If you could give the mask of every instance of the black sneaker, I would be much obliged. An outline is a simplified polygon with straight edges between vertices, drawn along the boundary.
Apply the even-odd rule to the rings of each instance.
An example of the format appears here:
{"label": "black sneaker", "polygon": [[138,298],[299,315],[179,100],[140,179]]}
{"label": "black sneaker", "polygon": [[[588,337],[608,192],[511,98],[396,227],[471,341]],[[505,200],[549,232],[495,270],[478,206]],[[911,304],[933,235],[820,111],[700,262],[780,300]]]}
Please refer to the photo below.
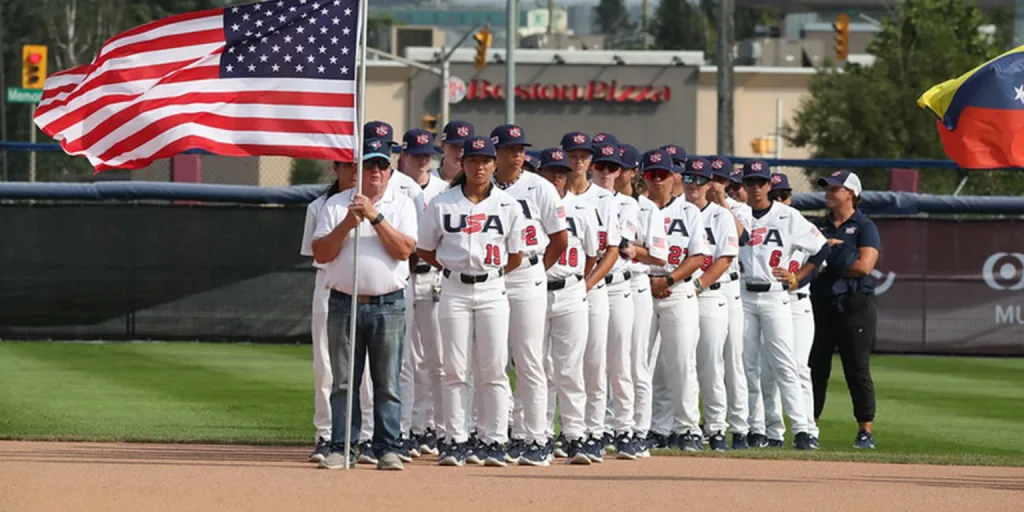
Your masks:
{"label": "black sneaker", "polygon": [[812,450],[816,450],[820,448],[820,444],[818,438],[812,435],[809,442]]}
{"label": "black sneaker", "polygon": [[554,438],[548,437],[544,447],[546,456],[546,460],[550,463],[554,461],[555,455],[555,445]]}
{"label": "black sneaker", "polygon": [[469,438],[465,444],[466,456],[466,464],[483,465],[487,455],[487,447],[478,437],[475,432],[470,434]]}
{"label": "black sneaker", "polygon": [[547,446],[534,441],[528,445],[524,445],[525,449],[518,460],[519,465],[536,466],[549,466]]}
{"label": "black sneaker", "polygon": [[395,451],[396,454],[403,463],[411,463],[413,459],[412,455],[409,450],[410,442],[409,438],[403,433],[396,442],[398,447]]}
{"label": "black sneaker", "polygon": [[618,435],[615,442],[615,446],[617,454],[616,457],[619,459],[632,460],[636,460],[637,456],[632,436],[629,434],[624,433]]}
{"label": "black sneaker", "polygon": [[712,451],[727,451],[727,443],[725,435],[722,431],[718,431],[708,437],[709,441],[708,442]]}
{"label": "black sneaker", "polygon": [[585,440],[585,454],[590,458],[591,462],[598,463],[603,462],[603,443],[601,439],[592,435]]}
{"label": "black sneaker", "polygon": [[647,439],[638,435],[634,435],[633,440],[634,450],[638,458],[647,458],[651,457],[647,442]]}
{"label": "black sneaker", "polygon": [[554,442],[554,446],[552,451],[555,458],[565,458],[569,455],[567,453],[568,445],[568,441],[565,440],[564,434],[560,433]]}
{"label": "black sneaker", "polygon": [[784,440],[773,439],[767,438],[766,447],[769,448],[784,448],[785,444]]}
{"label": "black sneaker", "polygon": [[605,450],[614,448],[615,442],[614,438],[610,432],[605,432],[601,438],[603,446],[601,447]]}
{"label": "black sneaker", "polygon": [[856,440],[855,438],[854,448],[861,449],[876,449],[875,441],[872,434],[864,430],[860,430],[857,435]]}
{"label": "black sneaker", "polygon": [[419,451],[421,455],[431,454],[436,455],[438,454],[437,447],[438,438],[435,430],[428,427],[424,431],[419,437]]}
{"label": "black sneaker", "polygon": [[330,440],[321,437],[317,441],[314,451],[308,457],[308,462],[320,462],[324,460],[330,452]]}
{"label": "black sneaker", "polygon": [[519,439],[512,439],[509,444],[505,454],[505,462],[512,464],[518,463],[523,454],[526,450],[526,441]]}
{"label": "black sneaker", "polygon": [[812,438],[807,432],[801,432],[796,434],[795,433],[793,445],[794,449],[799,450],[813,450],[810,439]]}
{"label": "black sneaker", "polygon": [[466,465],[466,446],[462,443],[453,443],[449,445],[446,443],[445,451],[439,459],[439,465],[444,466],[451,466],[460,467]]}
{"label": "black sneaker", "polygon": [[768,446],[768,442],[767,437],[763,434],[752,432],[748,434],[747,439],[750,448],[763,448]]}
{"label": "black sneaker", "polygon": [[667,436],[662,435],[654,432],[648,432],[646,440],[646,445],[648,449],[665,449],[669,448],[668,440]]}
{"label": "black sneaker", "polygon": [[505,450],[502,444],[497,442],[493,442],[485,447],[484,465],[494,467],[507,467]]}
{"label": "black sneaker", "polygon": [[694,434],[689,431],[685,433],[679,434],[677,437],[677,447],[681,450],[687,452],[699,452],[703,450],[703,439],[701,434]]}
{"label": "black sneaker", "polygon": [[418,435],[410,431],[408,438],[406,440],[406,450],[411,457],[416,458],[421,457],[420,446],[420,439]]}
{"label": "black sneaker", "polygon": [[590,465],[592,462],[590,458],[585,451],[584,445],[582,439],[575,439],[566,443],[566,450],[567,460],[569,464],[580,465]]}
{"label": "black sneaker", "polygon": [[371,441],[363,441],[357,445],[358,463],[363,464],[369,464],[376,465],[378,461],[373,451]]}
{"label": "black sneaker", "polygon": [[747,435],[734,433],[732,435],[732,441],[731,450],[748,450],[750,447],[748,443]]}

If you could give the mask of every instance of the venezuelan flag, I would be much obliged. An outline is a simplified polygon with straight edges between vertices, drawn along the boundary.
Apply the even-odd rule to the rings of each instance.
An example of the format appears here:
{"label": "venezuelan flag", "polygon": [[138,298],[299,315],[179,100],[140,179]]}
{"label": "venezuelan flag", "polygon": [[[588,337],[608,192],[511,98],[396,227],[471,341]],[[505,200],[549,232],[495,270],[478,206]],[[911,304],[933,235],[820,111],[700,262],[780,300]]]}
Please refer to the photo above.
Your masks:
{"label": "venezuelan flag", "polygon": [[922,95],[917,102],[922,109],[929,110],[938,117],[937,126],[946,154],[963,169],[994,169],[1024,167],[1024,46],[1020,46],[981,65],[959,77],[934,86]]}

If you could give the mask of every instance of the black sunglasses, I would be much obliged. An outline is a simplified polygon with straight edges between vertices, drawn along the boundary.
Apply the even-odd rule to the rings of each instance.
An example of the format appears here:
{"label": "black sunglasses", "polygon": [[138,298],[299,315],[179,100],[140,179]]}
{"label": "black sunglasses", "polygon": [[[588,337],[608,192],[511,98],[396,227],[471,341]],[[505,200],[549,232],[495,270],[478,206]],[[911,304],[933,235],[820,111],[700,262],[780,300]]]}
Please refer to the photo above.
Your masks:
{"label": "black sunglasses", "polygon": [[614,172],[620,170],[621,166],[613,163],[605,162],[598,162],[593,164],[595,170],[606,172]]}
{"label": "black sunglasses", "polygon": [[762,187],[768,184],[770,180],[763,178],[748,178],[743,180],[743,185],[747,185],[757,187]]}
{"label": "black sunglasses", "polygon": [[695,184],[700,187],[709,183],[709,179],[705,177],[701,176],[689,175],[684,175],[683,178],[684,183],[689,184]]}
{"label": "black sunglasses", "polygon": [[381,171],[386,170],[390,167],[390,161],[384,159],[377,158],[366,161],[364,161],[362,167],[366,170],[376,169]]}

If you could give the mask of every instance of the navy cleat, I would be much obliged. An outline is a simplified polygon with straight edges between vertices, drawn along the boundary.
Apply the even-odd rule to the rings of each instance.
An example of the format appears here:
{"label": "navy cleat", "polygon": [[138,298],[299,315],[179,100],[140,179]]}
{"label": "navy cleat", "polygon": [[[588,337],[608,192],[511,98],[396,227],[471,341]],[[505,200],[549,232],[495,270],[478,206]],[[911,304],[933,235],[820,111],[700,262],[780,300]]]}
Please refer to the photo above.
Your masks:
{"label": "navy cleat", "polygon": [[685,452],[701,452],[703,449],[703,436],[700,434],[695,434],[689,431],[685,433],[677,435],[677,445],[679,449]]}
{"label": "navy cleat", "polygon": [[523,453],[526,451],[526,441],[519,439],[512,439],[509,444],[505,454],[505,461],[508,463],[513,464],[518,463]]}
{"label": "navy cleat", "polygon": [[748,443],[747,435],[734,433],[732,435],[732,441],[731,450],[748,450],[750,447]]}
{"label": "navy cleat", "polygon": [[427,427],[419,437],[419,445],[418,449],[421,455],[438,455],[437,445],[438,439],[437,435],[434,429]]}
{"label": "navy cleat", "polygon": [[493,442],[485,447],[486,453],[484,460],[484,465],[492,467],[507,467],[505,450],[502,444],[497,442]]}
{"label": "navy cleat", "polygon": [[876,449],[875,441],[872,434],[864,430],[860,430],[857,435],[856,440],[855,438],[854,448],[861,449]]}
{"label": "navy cleat", "polygon": [[568,454],[567,453],[568,442],[564,436],[561,432],[554,443],[553,455],[557,458],[567,458]]}
{"label": "navy cleat", "polygon": [[567,463],[575,465],[591,465],[592,461],[586,453],[583,440],[579,439],[575,439],[566,443]]}
{"label": "navy cleat", "polygon": [[603,444],[601,439],[591,435],[585,442],[585,453],[590,460],[595,463],[599,463],[603,462]]}
{"label": "navy cleat", "polygon": [[648,432],[646,442],[648,449],[665,449],[669,448],[668,440],[667,436],[654,432]]}
{"label": "navy cleat", "polygon": [[308,457],[308,462],[319,462],[325,459],[330,452],[330,442],[328,439],[320,437],[317,441],[314,451]]}
{"label": "navy cleat", "polygon": [[376,465],[378,461],[372,449],[372,445],[370,441],[364,441],[357,444],[358,463],[363,464],[369,464]]}
{"label": "navy cleat", "polygon": [[554,452],[555,450],[555,445],[554,438],[548,437],[544,447],[546,455],[546,459],[550,464],[555,458]]}
{"label": "navy cleat", "polygon": [[441,455],[439,459],[439,465],[444,466],[460,467],[466,465],[466,456],[467,452],[465,443],[457,443],[453,442],[445,445],[445,450]]}
{"label": "navy cleat", "polygon": [[606,451],[614,448],[615,444],[615,440],[610,432],[605,432],[602,436],[601,441],[602,439],[602,448]]}
{"label": "navy cleat", "polygon": [[535,441],[525,446],[525,449],[518,461],[519,465],[534,466],[549,466],[547,447]]}
{"label": "navy cleat", "polygon": [[649,451],[647,439],[636,434],[633,439],[634,446],[634,450],[638,458],[648,458],[651,456]]}
{"label": "navy cleat", "polygon": [[712,451],[726,451],[728,448],[726,437],[722,431],[718,431],[708,437],[708,442]]}
{"label": "navy cleat", "polygon": [[465,443],[466,455],[466,464],[483,465],[487,455],[487,446],[477,437],[476,433],[471,433],[469,440]]}
{"label": "navy cleat", "polygon": [[632,436],[629,434],[624,433],[618,435],[616,439],[615,446],[617,454],[615,458],[627,460],[636,460],[637,456]]}
{"label": "navy cleat", "polygon": [[767,438],[766,445],[767,448],[784,448],[785,444],[784,440],[773,439]]}
{"label": "navy cleat", "polygon": [[809,442],[812,450],[816,450],[820,448],[820,444],[818,438],[812,435]]}
{"label": "navy cleat", "polygon": [[763,434],[752,432],[747,436],[748,443],[750,448],[763,448],[768,446],[768,442],[767,437]]}
{"label": "navy cleat", "polygon": [[418,435],[410,431],[409,436],[406,443],[406,449],[410,456],[414,458],[418,458],[421,457],[420,446],[420,439]]}
{"label": "navy cleat", "polygon": [[799,433],[795,434],[793,444],[794,449],[799,450],[813,450],[810,439],[812,438],[808,433],[804,432]]}

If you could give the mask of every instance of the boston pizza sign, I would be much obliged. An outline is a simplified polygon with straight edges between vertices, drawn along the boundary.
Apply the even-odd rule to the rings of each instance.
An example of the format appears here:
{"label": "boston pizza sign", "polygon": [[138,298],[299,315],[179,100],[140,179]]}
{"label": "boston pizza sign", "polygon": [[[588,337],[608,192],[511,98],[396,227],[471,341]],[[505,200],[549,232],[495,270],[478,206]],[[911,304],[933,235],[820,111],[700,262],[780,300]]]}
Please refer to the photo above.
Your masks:
{"label": "boston pizza sign", "polygon": [[[518,84],[515,88],[515,99],[526,101],[583,102],[603,101],[617,103],[658,103],[670,101],[671,91],[670,86],[660,85],[625,85],[613,80],[609,81],[599,81],[593,80],[582,84],[546,84],[536,83]],[[472,79],[464,101],[505,100],[505,88],[503,84],[493,84],[486,80]]]}

